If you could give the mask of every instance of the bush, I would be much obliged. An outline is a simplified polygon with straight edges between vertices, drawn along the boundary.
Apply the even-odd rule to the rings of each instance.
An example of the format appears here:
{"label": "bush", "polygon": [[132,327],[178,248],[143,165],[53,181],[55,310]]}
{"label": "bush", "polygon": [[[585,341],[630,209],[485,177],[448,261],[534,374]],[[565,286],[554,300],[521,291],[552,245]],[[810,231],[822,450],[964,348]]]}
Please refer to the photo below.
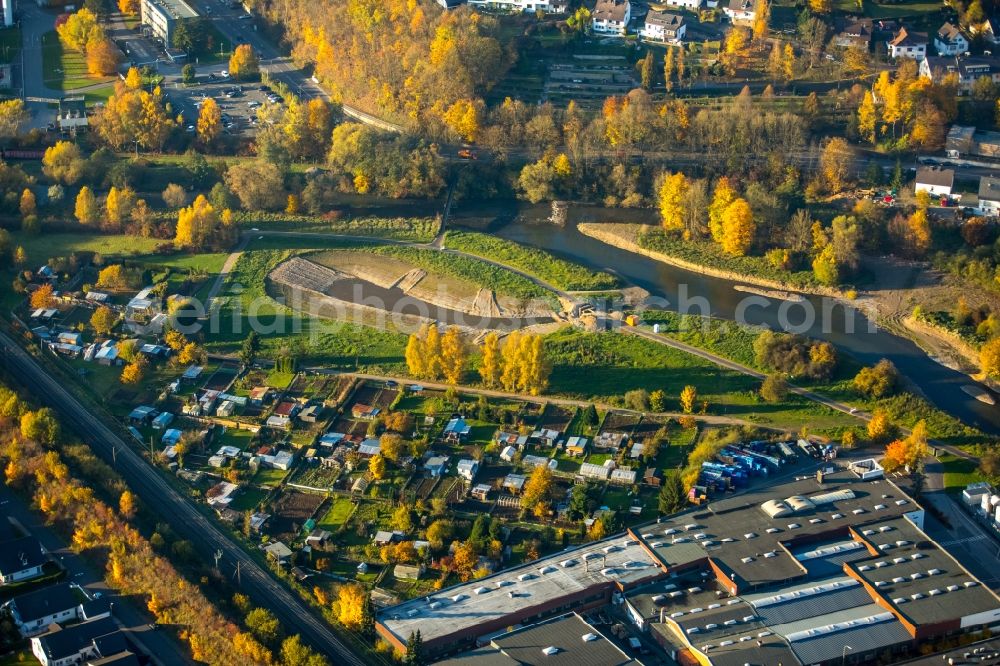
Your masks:
{"label": "bush", "polygon": [[892,362],[887,359],[882,359],[874,367],[864,368],[854,377],[853,386],[859,393],[872,398],[881,398],[891,395],[896,391],[899,380],[899,374]]}
{"label": "bush", "polygon": [[758,366],[794,377],[807,377],[811,379],[826,379],[832,376],[837,364],[836,350],[828,342],[815,342],[801,336],[765,331],[754,342],[755,357]]}

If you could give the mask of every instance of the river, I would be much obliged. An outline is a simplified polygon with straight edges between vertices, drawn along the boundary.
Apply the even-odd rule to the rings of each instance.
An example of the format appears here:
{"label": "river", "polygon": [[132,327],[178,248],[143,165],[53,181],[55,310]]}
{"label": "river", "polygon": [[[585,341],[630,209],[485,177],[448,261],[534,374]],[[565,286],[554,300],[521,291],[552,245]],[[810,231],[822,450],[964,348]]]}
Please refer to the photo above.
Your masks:
{"label": "river", "polygon": [[[655,223],[654,214],[647,210],[614,209],[595,206],[570,206],[566,226],[558,226],[548,221],[551,210],[548,204],[533,205],[513,203],[505,206],[453,211],[452,223],[462,226],[463,218],[478,225],[485,219],[495,219],[489,230],[497,236],[547,250],[557,255],[597,269],[606,270],[666,301],[664,308],[677,311],[684,310],[684,296],[690,313],[702,312],[692,304],[704,298],[711,316],[735,321],[740,313],[740,322],[780,329],[779,321],[786,321],[804,335],[828,341],[863,364],[870,365],[886,357],[924,392],[926,397],[941,409],[989,433],[1000,434],[1000,408],[977,401],[962,391],[961,386],[973,383],[967,376],[935,362],[911,341],[874,326],[861,312],[816,296],[807,296],[805,302],[795,304],[737,292],[730,281],[698,274],[611,246],[579,233],[575,225],[582,222],[624,222]],[[807,322],[806,309],[816,314]],[[829,316],[823,316],[825,306]]]}

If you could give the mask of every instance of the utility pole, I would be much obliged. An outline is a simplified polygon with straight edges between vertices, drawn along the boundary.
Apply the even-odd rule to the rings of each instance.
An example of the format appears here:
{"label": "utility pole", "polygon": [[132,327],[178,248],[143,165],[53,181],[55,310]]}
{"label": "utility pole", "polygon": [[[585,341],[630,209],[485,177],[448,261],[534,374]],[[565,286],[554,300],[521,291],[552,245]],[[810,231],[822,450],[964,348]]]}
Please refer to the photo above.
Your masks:
{"label": "utility pole", "polygon": [[215,567],[217,574],[219,571],[219,560],[223,557],[223,552],[221,549],[217,549],[214,554]]}

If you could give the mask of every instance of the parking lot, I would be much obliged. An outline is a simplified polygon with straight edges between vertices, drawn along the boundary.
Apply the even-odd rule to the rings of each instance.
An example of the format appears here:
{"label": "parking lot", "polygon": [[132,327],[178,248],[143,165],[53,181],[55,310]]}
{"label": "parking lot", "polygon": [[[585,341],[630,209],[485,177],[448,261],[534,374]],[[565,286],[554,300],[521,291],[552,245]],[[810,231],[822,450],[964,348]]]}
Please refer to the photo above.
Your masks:
{"label": "parking lot", "polygon": [[268,103],[284,104],[284,100],[267,86],[259,82],[238,82],[229,77],[224,77],[220,74],[225,71],[222,66],[216,66],[213,71],[198,75],[198,83],[186,85],[176,81],[165,91],[175,111],[182,114],[187,131],[194,132],[201,105],[205,99],[212,98],[216,101],[223,115],[222,119],[226,134],[253,133],[256,126],[258,109]]}

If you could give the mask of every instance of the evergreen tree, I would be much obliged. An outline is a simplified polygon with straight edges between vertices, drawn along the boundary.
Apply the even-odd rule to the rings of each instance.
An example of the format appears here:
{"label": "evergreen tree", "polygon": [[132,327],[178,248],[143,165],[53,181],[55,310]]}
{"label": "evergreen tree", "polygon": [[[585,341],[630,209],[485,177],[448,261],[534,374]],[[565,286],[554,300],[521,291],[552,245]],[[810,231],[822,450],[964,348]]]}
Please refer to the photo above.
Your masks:
{"label": "evergreen tree", "polygon": [[407,642],[406,651],[403,662],[410,666],[424,666],[425,662],[425,658],[423,652],[422,640],[419,628],[415,633],[411,633]]}
{"label": "evergreen tree", "polygon": [[686,503],[686,498],[683,483],[679,471],[672,471],[667,474],[659,493],[658,504],[660,514],[671,514],[683,508]]}
{"label": "evergreen tree", "polygon": [[252,364],[260,350],[260,339],[256,331],[252,331],[244,341],[241,347],[240,356],[241,363],[245,366],[249,366]]}

